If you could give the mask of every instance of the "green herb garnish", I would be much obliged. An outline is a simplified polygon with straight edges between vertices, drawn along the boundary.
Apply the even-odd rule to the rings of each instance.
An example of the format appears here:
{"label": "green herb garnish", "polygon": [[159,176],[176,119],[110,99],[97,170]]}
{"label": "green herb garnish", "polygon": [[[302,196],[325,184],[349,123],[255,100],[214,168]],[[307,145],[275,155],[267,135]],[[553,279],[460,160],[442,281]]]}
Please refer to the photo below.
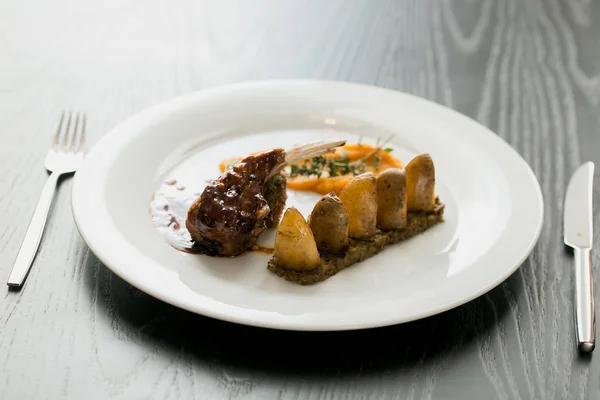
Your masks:
{"label": "green herb garnish", "polygon": [[351,161],[346,157],[340,158],[327,158],[323,156],[319,156],[311,159],[307,164],[290,166],[290,177],[303,176],[311,176],[315,175],[319,178],[323,176],[326,172],[329,177],[341,176],[350,174],[357,175],[366,172],[366,164],[363,162],[356,163]]}
{"label": "green herb garnish", "polygon": [[[345,151],[343,151],[340,158],[330,158],[322,156],[315,157],[311,159],[306,163],[301,165],[290,165],[289,176],[293,178],[299,176],[316,176],[320,178],[325,174],[330,177],[341,176],[351,174],[356,176],[365,173],[368,165],[378,171],[381,160],[381,150],[389,153],[394,150],[391,148],[382,148],[394,136],[391,136],[382,142],[378,137],[375,149],[365,156],[357,160],[353,161],[349,160]],[[362,135],[356,144],[361,148]]]}

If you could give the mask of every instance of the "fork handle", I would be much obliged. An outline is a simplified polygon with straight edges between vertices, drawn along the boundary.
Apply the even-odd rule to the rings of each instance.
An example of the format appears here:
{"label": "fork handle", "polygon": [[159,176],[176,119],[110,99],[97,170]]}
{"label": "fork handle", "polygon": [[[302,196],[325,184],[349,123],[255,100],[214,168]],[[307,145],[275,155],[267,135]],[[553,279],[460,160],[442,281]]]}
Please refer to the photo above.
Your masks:
{"label": "fork handle", "polygon": [[23,284],[35,257],[39,246],[55,191],[60,174],[53,171],[48,178],[45,184],[35,210],[29,224],[27,231],[7,282],[8,286],[13,287],[21,287]]}

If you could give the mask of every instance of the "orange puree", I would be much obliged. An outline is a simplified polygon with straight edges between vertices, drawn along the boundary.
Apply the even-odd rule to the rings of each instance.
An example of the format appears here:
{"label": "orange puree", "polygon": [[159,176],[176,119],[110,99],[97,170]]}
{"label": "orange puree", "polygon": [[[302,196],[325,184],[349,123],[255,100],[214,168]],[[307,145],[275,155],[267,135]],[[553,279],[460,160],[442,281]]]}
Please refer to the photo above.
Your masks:
{"label": "orange puree", "polygon": [[[347,144],[336,149],[336,153],[324,155],[324,157],[341,159],[345,157],[350,161],[357,161],[362,159],[366,167],[366,172],[372,172],[377,175],[387,169],[392,168],[402,168],[404,167],[401,161],[382,149],[375,152],[375,147],[368,144],[358,144]],[[351,173],[347,175],[317,178],[316,176],[307,176],[299,175],[295,177],[288,177],[287,182],[287,187],[291,189],[305,191],[313,191],[324,195],[331,192],[335,192],[339,196],[344,186],[354,177]],[[229,159],[221,162],[219,166],[221,171],[224,171],[233,160]],[[380,159],[379,164],[375,167],[375,158],[378,152]],[[364,158],[370,154],[369,158]]]}

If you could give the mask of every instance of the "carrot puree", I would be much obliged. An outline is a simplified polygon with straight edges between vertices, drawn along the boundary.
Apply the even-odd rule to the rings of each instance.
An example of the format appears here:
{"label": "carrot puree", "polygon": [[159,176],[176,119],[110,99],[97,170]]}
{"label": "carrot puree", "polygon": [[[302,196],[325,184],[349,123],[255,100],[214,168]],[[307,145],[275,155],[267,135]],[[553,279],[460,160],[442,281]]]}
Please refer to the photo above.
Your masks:
{"label": "carrot puree", "polygon": [[[335,153],[325,155],[324,157],[329,158],[342,159],[347,158],[350,162],[362,160],[365,165],[365,172],[371,172],[377,175],[390,168],[404,168],[403,163],[389,152],[383,149],[376,150],[374,146],[367,144],[352,143],[337,148]],[[331,192],[335,192],[338,196],[342,190],[355,175],[351,173],[346,175],[336,176],[326,176],[318,177],[314,175],[309,176],[299,175],[292,177],[288,176],[287,183],[287,187],[291,189],[305,191],[312,191],[324,195]],[[222,172],[233,162],[240,159],[228,159],[222,161],[219,166]],[[376,156],[379,156],[379,163],[376,162]]]}

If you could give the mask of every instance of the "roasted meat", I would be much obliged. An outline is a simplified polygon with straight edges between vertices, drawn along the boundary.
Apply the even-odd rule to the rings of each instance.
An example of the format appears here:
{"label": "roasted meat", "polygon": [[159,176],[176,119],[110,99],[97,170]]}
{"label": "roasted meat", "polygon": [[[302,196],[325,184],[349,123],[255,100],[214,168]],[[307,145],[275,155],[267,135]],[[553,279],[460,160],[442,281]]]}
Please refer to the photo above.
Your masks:
{"label": "roasted meat", "polygon": [[228,169],[217,179],[209,184],[189,208],[186,223],[186,227],[195,243],[193,248],[204,254],[214,256],[236,256],[251,248],[255,243],[257,238],[266,228],[277,225],[283,211],[287,197],[286,192],[286,176],[281,170],[288,164],[334,151],[336,147],[343,145],[344,141],[313,143],[295,148],[287,152],[282,149],[274,149],[246,157]]}
{"label": "roasted meat", "polygon": [[[268,220],[272,224],[282,213],[286,195],[284,175],[278,174],[269,179],[271,185],[267,185],[267,178],[273,169],[285,161],[285,152],[282,148],[246,157],[224,173],[220,178],[209,184],[189,209],[186,224],[187,228],[195,242],[194,247],[208,255],[237,256],[254,244],[256,237],[266,229]],[[272,210],[263,190],[265,186],[270,188],[267,192],[278,193],[282,201],[271,203],[276,207]]]}

